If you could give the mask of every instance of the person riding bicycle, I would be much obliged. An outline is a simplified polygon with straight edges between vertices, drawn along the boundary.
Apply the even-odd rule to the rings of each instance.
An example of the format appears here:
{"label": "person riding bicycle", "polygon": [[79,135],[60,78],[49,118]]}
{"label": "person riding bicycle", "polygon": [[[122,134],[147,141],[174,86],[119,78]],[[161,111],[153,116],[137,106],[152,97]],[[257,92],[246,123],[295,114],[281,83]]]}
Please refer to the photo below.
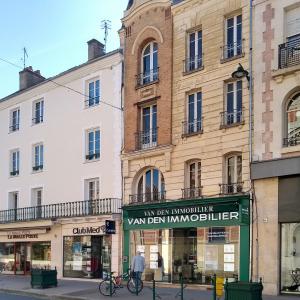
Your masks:
{"label": "person riding bicycle", "polygon": [[132,258],[131,269],[133,271],[135,276],[137,276],[138,279],[142,279],[141,278],[145,268],[145,258],[142,256],[140,251],[137,251],[137,255]]}

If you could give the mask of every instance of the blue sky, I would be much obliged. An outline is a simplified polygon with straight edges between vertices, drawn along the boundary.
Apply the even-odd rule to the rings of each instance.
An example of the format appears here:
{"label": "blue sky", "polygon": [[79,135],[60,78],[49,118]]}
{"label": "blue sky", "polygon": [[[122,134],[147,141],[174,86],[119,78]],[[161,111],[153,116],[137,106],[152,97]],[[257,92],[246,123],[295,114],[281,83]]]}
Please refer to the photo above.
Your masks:
{"label": "blue sky", "polygon": [[[22,48],[26,46],[29,57],[26,64],[27,66],[32,65],[34,70],[39,69],[44,77],[50,77],[81,63],[87,61],[87,46],[86,42],[91,39],[95,38],[103,42],[104,32],[101,28],[101,20],[106,19],[111,20],[112,29],[109,33],[107,51],[110,51],[119,47],[119,40],[117,31],[121,26],[120,20],[126,7],[128,0],[0,0],[0,58],[8,60],[17,65],[23,66],[22,57]],[[19,69],[4,62],[0,61],[0,99],[18,90],[19,84]]]}

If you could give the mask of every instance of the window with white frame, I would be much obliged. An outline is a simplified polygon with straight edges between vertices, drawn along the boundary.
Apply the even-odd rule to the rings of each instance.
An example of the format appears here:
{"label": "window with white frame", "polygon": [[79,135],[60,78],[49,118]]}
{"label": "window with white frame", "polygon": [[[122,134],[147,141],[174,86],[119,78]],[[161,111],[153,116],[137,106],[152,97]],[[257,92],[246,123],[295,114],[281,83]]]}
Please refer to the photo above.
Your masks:
{"label": "window with white frame", "polygon": [[99,104],[100,100],[100,80],[96,79],[98,80],[94,80],[90,81],[87,83],[88,87],[88,98],[86,102],[86,106],[89,107],[94,106]]}
{"label": "window with white frame", "polygon": [[235,56],[243,54],[242,53],[242,15],[240,14],[226,19],[225,24],[226,29],[225,32],[226,44],[224,48],[224,54],[223,54],[225,59],[231,58]]}
{"label": "window with white frame", "polygon": [[222,125],[230,125],[238,123],[240,123],[243,121],[242,108],[242,97],[243,89],[242,80],[238,80],[240,81],[231,82],[226,84],[226,110],[222,115]]}
{"label": "window with white frame", "polygon": [[197,30],[199,31],[195,31],[188,34],[188,56],[186,62],[186,71],[191,71],[196,70],[202,67],[202,30]]}
{"label": "window with white frame", "polygon": [[146,170],[140,177],[137,183],[137,195],[133,195],[132,201],[135,202],[144,202],[159,201],[165,199],[165,183],[163,175],[159,170],[154,168],[149,168],[151,169]]}
{"label": "window with white frame", "polygon": [[201,92],[197,92],[188,95],[188,99],[187,118],[187,123],[186,130],[185,134],[189,134],[199,132],[202,130],[202,94]]}
{"label": "window with white frame", "polygon": [[87,149],[86,160],[92,160],[99,159],[100,157],[100,129],[98,128],[94,128],[96,129],[91,129],[86,132],[87,145]]}
{"label": "window with white frame", "polygon": [[197,160],[189,161],[186,165],[186,187],[184,190],[183,198],[191,198],[200,197],[201,195],[201,161]]}
{"label": "window with white frame", "polygon": [[223,187],[223,193],[228,194],[237,193],[242,192],[243,187],[242,178],[242,155],[240,154],[234,154],[226,157],[226,182],[224,186]]}
{"label": "window with white frame", "polygon": [[42,215],[42,209],[43,193],[43,189],[41,188],[33,188],[32,191],[32,206],[34,207],[33,214],[35,215],[31,216],[35,218],[40,218]]}
{"label": "window with white frame", "polygon": [[43,170],[44,164],[44,147],[42,143],[40,143],[33,146],[33,171],[39,171]]}
{"label": "window with white frame", "polygon": [[158,46],[156,42],[152,41],[145,46],[142,52],[142,57],[141,68],[142,72],[139,84],[143,85],[144,84],[150,83],[150,82],[158,80]]}
{"label": "window with white frame", "polygon": [[18,108],[14,109],[10,112],[10,120],[9,131],[12,132],[18,131],[20,126],[20,109]]}
{"label": "window with white frame", "polygon": [[141,108],[141,132],[139,132],[138,137],[138,148],[140,149],[144,149],[154,147],[157,145],[157,106],[158,105],[155,104],[144,107]]}
{"label": "window with white frame", "polygon": [[290,97],[289,97],[286,108],[285,117],[286,123],[285,125],[286,129],[284,141],[284,146],[295,146],[300,144],[300,92],[298,91]]}
{"label": "window with white frame", "polygon": [[38,100],[34,102],[33,103],[33,116],[32,120],[33,124],[38,124],[43,122],[44,120],[44,100]]}
{"label": "window with white frame", "polygon": [[10,154],[10,159],[11,163],[10,164],[10,174],[11,176],[15,176],[19,175],[20,167],[19,169],[20,163],[20,154],[19,150],[12,150]]}
{"label": "window with white frame", "polygon": [[85,188],[86,200],[96,200],[100,198],[100,187],[99,178],[93,178],[91,179],[87,179],[85,182]]}

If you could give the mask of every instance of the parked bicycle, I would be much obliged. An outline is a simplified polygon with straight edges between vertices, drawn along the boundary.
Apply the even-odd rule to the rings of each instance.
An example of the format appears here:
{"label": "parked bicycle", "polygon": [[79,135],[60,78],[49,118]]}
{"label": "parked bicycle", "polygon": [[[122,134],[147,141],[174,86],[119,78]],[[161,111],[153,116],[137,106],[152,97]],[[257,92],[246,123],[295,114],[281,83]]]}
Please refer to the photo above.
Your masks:
{"label": "parked bicycle", "polygon": [[99,287],[99,291],[102,295],[107,296],[113,295],[116,291],[117,290],[123,288],[123,281],[127,281],[127,287],[128,291],[134,294],[139,293],[141,292],[143,288],[143,284],[142,280],[134,276],[133,275],[130,269],[128,269],[128,271],[122,274],[117,276],[113,276],[114,272],[107,274],[106,278],[102,281],[100,282]]}

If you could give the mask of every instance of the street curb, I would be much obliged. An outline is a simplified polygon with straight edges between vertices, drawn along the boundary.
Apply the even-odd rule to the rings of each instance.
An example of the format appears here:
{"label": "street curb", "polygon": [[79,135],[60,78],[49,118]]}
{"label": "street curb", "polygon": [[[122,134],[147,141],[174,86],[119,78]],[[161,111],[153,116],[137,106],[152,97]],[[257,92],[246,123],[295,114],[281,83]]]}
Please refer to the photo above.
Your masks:
{"label": "street curb", "polygon": [[42,299],[59,300],[88,300],[88,298],[84,297],[69,296],[65,295],[47,295],[36,293],[31,292],[27,291],[7,289],[0,288],[0,292],[4,292],[4,293],[17,295],[26,296],[30,296],[36,298]]}

